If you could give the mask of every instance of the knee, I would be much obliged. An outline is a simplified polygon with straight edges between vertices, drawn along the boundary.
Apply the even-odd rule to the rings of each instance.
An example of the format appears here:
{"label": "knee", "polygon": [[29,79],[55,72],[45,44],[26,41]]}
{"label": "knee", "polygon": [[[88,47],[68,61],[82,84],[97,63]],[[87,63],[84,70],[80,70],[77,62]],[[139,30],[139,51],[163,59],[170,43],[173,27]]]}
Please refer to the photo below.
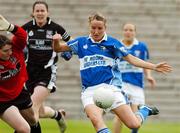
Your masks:
{"label": "knee", "polygon": [[131,122],[127,123],[127,127],[131,129],[136,129],[140,128],[141,124],[141,123],[137,121],[138,122]]}
{"label": "knee", "polygon": [[31,131],[31,129],[29,125],[25,125],[27,126],[24,125],[23,126],[19,126],[19,128],[15,130],[17,131],[15,132],[22,133],[30,133]]}
{"label": "knee", "polygon": [[39,116],[40,118],[44,118],[46,116],[44,107],[43,107],[39,109]]}

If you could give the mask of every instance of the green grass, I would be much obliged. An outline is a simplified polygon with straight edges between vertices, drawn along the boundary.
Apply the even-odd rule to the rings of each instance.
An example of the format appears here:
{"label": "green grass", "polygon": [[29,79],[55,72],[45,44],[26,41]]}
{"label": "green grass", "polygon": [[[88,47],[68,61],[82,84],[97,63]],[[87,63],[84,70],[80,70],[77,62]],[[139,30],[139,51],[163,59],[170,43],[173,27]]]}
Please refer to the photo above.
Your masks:
{"label": "green grass", "polygon": [[[154,122],[150,121],[152,122],[148,122],[143,125],[140,130],[140,133],[180,133],[180,121],[179,123],[161,122]],[[95,131],[90,122],[89,121],[73,120],[69,120],[67,121],[68,127],[67,132],[65,133],[95,133]],[[43,119],[45,120],[41,120],[42,133],[59,133],[59,130],[57,125],[55,121],[53,120]],[[13,130],[6,124],[0,120],[0,133],[13,133]],[[123,133],[130,133],[129,129],[125,128],[123,128]],[[112,129],[112,122],[107,122],[108,127],[111,129]]]}

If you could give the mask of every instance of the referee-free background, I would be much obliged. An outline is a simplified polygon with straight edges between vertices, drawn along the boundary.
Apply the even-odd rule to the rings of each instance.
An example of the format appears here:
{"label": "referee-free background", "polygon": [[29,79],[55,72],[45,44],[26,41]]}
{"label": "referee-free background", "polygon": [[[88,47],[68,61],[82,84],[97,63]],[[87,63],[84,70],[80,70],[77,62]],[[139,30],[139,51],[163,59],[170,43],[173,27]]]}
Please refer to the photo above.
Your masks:
{"label": "referee-free background", "polygon": [[[49,6],[50,18],[64,27],[71,36],[75,37],[82,35],[88,35],[88,19],[89,15],[95,12],[101,12],[107,19],[107,33],[112,36],[120,40],[122,35],[122,24],[128,22],[135,24],[137,27],[137,37],[138,39],[147,43],[150,51],[150,61],[154,63],[165,61],[173,66],[173,72],[167,75],[154,72],[152,73],[157,82],[156,88],[152,90],[147,82],[145,83],[146,104],[155,105],[160,109],[160,114],[157,116],[151,117],[149,121],[172,122],[180,122],[180,56],[180,0],[46,0]],[[82,107],[80,99],[81,88],[80,88],[79,65],[78,59],[75,55],[71,60],[67,62],[62,59],[59,59],[59,65],[57,82],[58,90],[47,99],[46,104],[51,106],[56,109],[63,108],[67,111],[67,119],[72,120],[87,120]],[[10,22],[15,24],[22,25],[31,19],[32,5],[36,0],[0,0],[0,13]],[[105,117],[111,121],[113,114],[109,114]],[[2,121],[0,121],[1,126]]]}

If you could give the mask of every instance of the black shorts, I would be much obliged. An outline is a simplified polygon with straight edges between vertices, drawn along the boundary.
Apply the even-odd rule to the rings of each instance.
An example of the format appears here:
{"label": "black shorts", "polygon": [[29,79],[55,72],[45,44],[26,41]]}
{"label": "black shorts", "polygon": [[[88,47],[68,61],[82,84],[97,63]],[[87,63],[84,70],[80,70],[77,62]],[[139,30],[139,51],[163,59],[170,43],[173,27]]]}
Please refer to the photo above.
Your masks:
{"label": "black shorts", "polygon": [[5,110],[9,108],[9,107],[14,105],[15,106],[20,110],[22,110],[30,108],[32,106],[32,102],[30,96],[30,94],[27,90],[23,89],[21,93],[20,93],[18,97],[17,97],[13,100],[6,102],[0,102],[0,114],[2,114]]}
{"label": "black shorts", "polygon": [[27,68],[29,79],[26,83],[26,87],[31,94],[33,94],[34,90],[35,87],[39,85],[42,86],[43,86],[50,90],[50,92],[54,92],[56,89],[55,81],[56,81],[57,66],[56,64],[51,66],[52,67],[49,67],[45,69],[44,66],[35,64],[29,64],[28,63]]}

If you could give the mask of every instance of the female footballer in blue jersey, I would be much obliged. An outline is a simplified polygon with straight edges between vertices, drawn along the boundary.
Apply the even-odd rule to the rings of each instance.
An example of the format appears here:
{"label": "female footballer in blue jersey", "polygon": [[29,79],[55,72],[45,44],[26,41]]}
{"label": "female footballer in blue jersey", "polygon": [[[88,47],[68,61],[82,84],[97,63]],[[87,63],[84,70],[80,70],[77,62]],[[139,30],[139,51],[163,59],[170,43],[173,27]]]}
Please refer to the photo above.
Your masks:
{"label": "female footballer in blue jersey", "polygon": [[[147,69],[139,68],[132,65],[126,61],[122,59],[120,59],[118,63],[119,63],[119,67],[122,74],[122,79],[123,83],[122,90],[128,95],[130,102],[131,107],[134,113],[135,112],[138,110],[138,105],[143,105],[145,104],[144,89],[144,75],[149,82],[152,88],[155,86],[155,80],[152,76],[151,74],[151,70]],[[149,58],[149,52],[147,46],[144,42],[141,42],[136,39],[136,27],[135,25],[130,23],[127,23],[123,25],[123,38],[121,41],[121,42],[126,48],[129,52],[131,54],[143,60],[148,60]],[[117,116],[115,116],[114,123],[114,133],[121,133],[122,123]],[[137,129],[133,129],[132,132],[133,133],[137,133],[138,131]]]}
{"label": "female footballer in blue jersey", "polygon": [[129,105],[126,104],[126,99],[121,90],[122,82],[121,75],[119,70],[117,66],[116,59],[118,58],[122,58],[132,64],[136,66],[153,70],[163,73],[170,72],[172,67],[165,63],[153,64],[142,60],[128,53],[124,46],[117,40],[111,37],[106,34],[106,20],[101,14],[97,13],[89,17],[89,21],[90,35],[86,36],[79,37],[67,43],[60,41],[61,37],[59,34],[53,35],[54,42],[53,47],[56,52],[65,51],[72,51],[73,53],[78,55],[80,63],[80,71],[81,75],[82,87],[81,99],[86,113],[88,117],[91,121],[97,133],[110,133],[110,131],[105,124],[103,120],[102,113],[103,115],[103,110],[95,105],[93,101],[93,94],[96,89],[103,86],[113,89],[115,93],[115,100],[113,104],[110,109],[113,112],[118,116],[127,127],[132,128],[139,128],[144,120],[151,115],[155,115],[159,113],[158,109],[154,107],[153,108],[145,106],[141,106],[141,108],[134,114]]}

